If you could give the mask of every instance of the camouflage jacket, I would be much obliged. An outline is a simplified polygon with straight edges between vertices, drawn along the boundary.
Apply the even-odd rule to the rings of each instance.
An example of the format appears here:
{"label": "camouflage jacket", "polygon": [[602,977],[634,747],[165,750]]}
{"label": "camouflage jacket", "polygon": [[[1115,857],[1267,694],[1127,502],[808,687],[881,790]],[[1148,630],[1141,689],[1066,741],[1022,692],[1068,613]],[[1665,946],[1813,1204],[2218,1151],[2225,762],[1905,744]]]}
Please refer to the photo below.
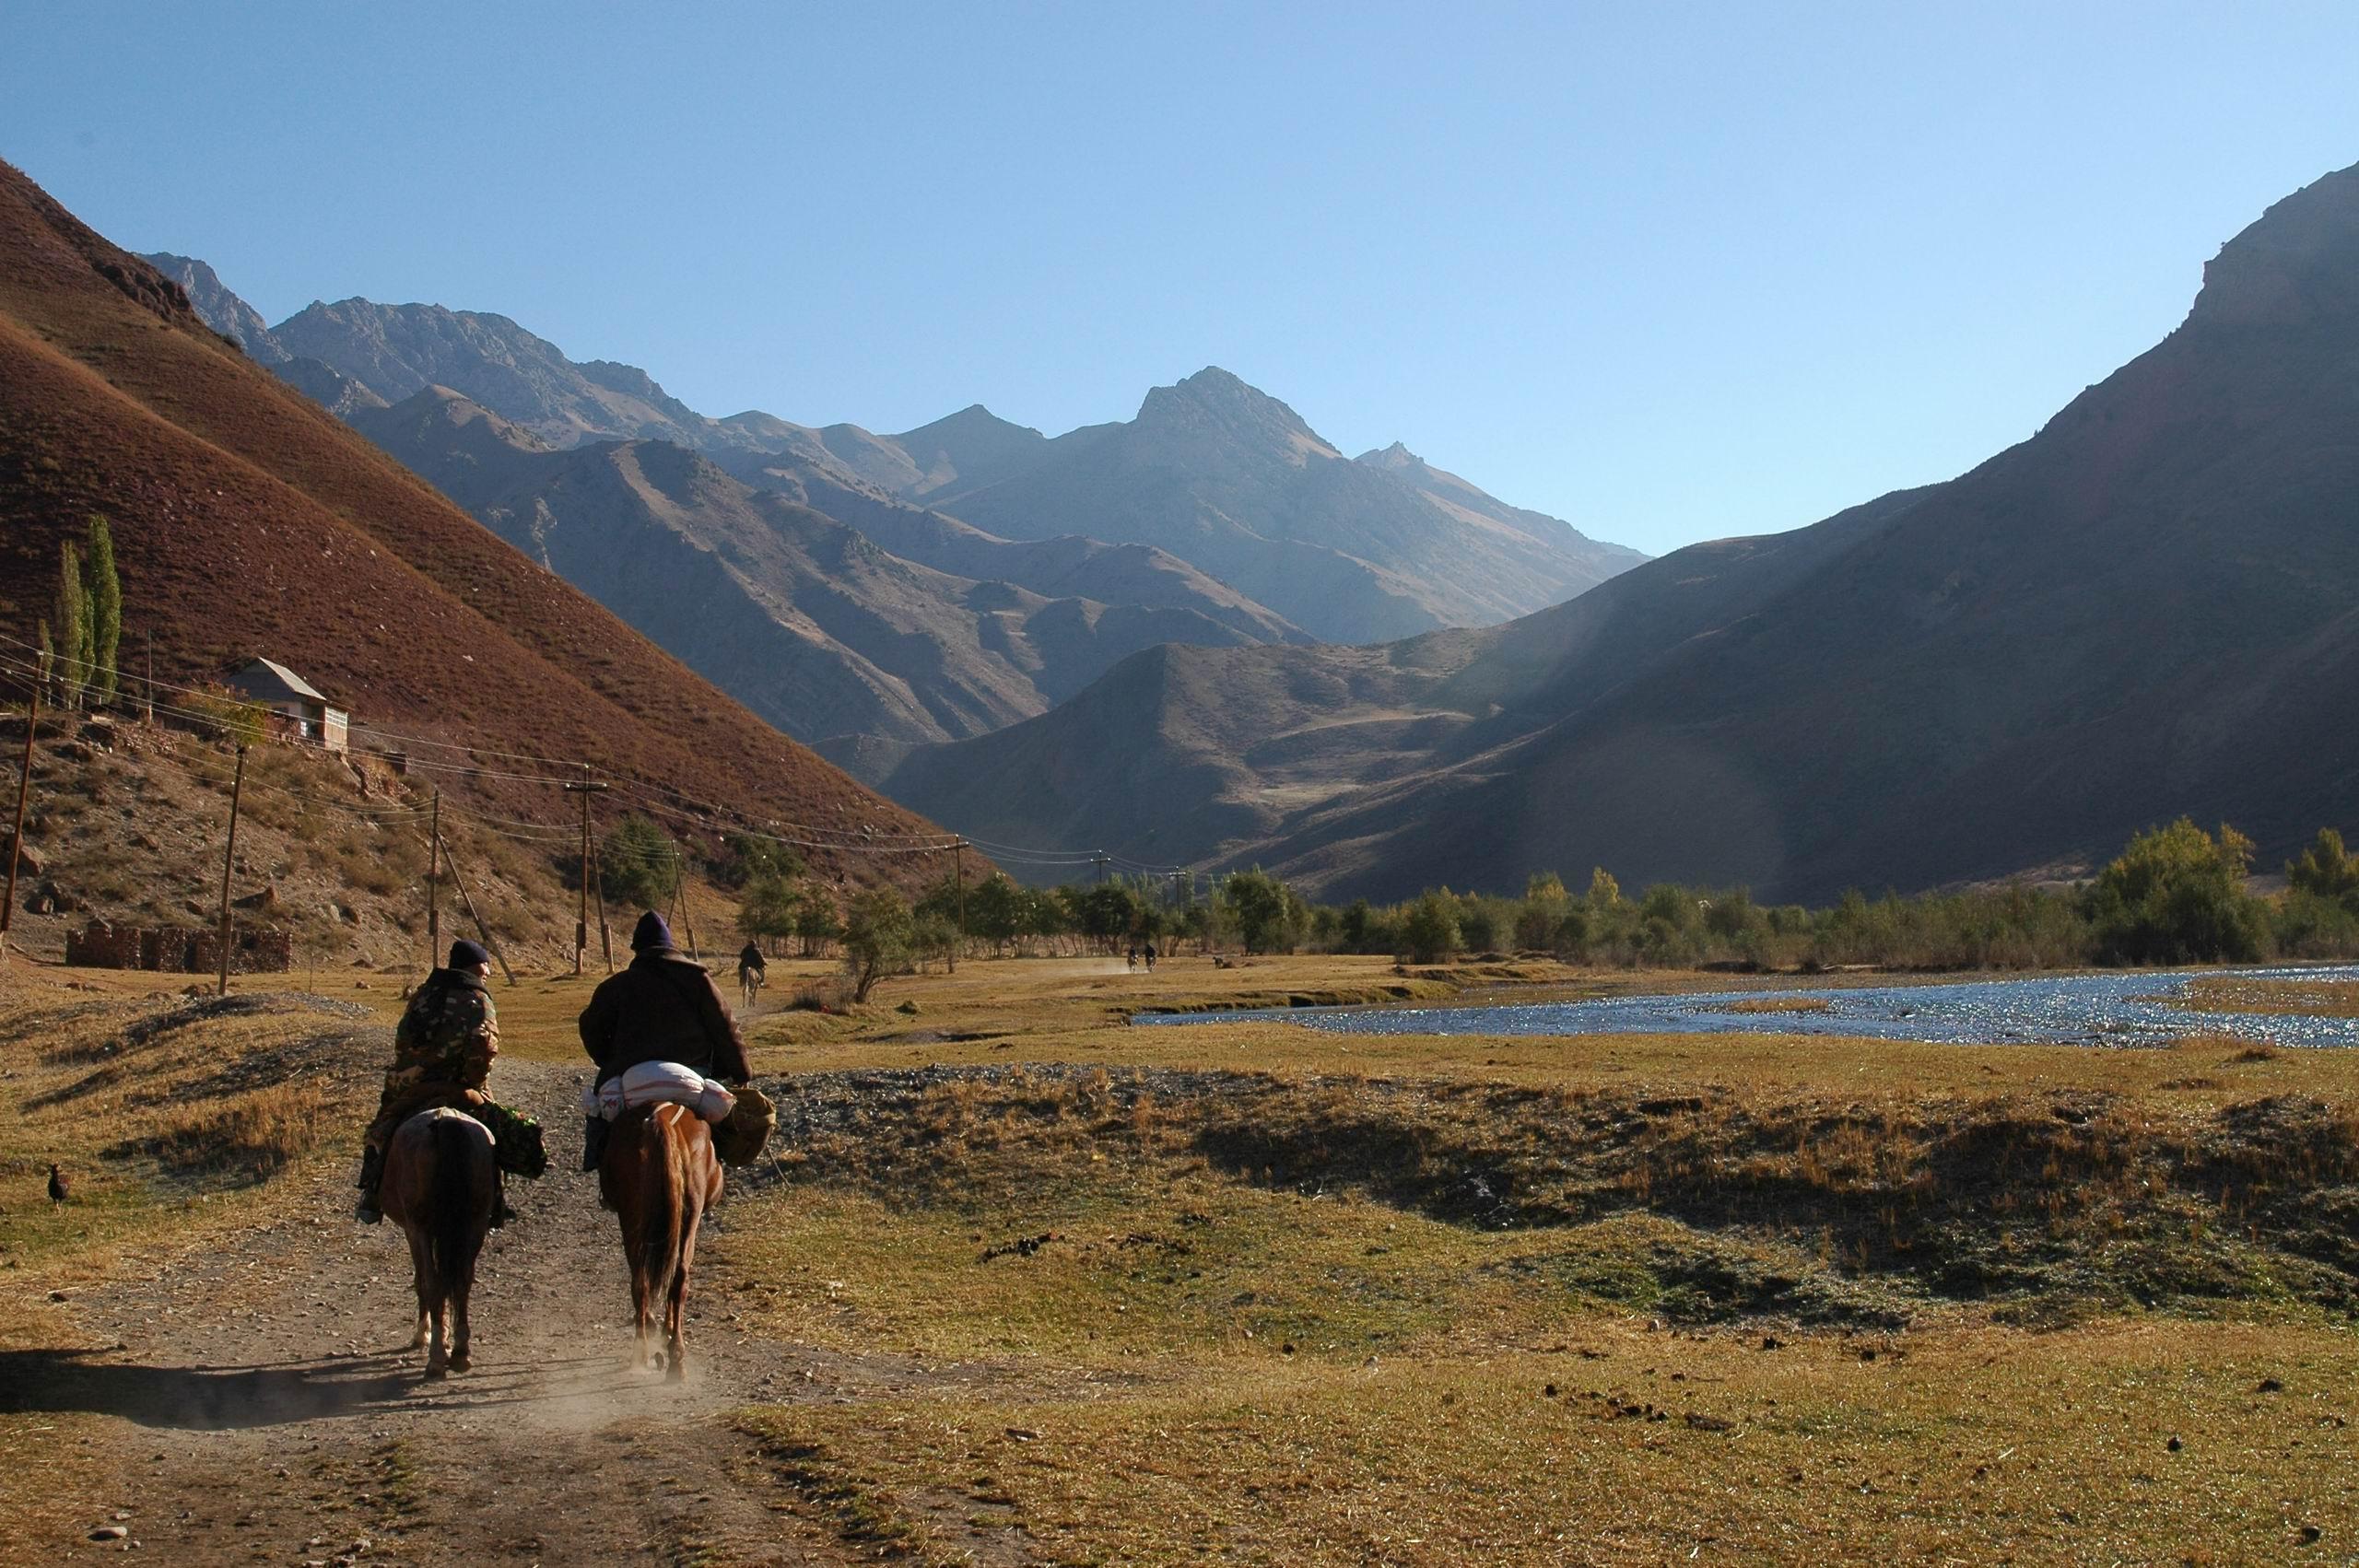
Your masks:
{"label": "camouflage jacket", "polygon": [[396,1029],[394,1059],[387,1074],[388,1088],[428,1082],[447,1082],[473,1090],[483,1087],[497,1052],[497,1011],[483,979],[470,973],[438,968],[413,996]]}

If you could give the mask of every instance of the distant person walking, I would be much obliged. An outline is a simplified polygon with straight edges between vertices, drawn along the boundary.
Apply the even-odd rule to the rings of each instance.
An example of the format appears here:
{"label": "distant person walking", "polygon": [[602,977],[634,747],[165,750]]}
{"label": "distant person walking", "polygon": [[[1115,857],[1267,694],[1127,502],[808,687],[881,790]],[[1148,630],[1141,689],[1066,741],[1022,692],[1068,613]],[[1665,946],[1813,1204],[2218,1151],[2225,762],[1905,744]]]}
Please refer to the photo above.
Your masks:
{"label": "distant person walking", "polygon": [[[600,983],[577,1024],[584,1049],[596,1065],[600,1086],[643,1062],[671,1062],[734,1085],[744,1085],[751,1076],[739,1030],[709,971],[676,949],[666,921],[650,910],[640,917],[633,933],[631,965]],[[582,1171],[596,1171],[603,1156],[610,1124],[601,1116],[587,1118]]]}
{"label": "distant person walking", "polygon": [[[380,1223],[379,1194],[387,1146],[403,1121],[421,1111],[441,1106],[465,1112],[494,1106],[485,1088],[492,1061],[498,1055],[497,1012],[487,984],[491,955],[476,942],[461,940],[451,947],[445,967],[434,970],[411,998],[396,1029],[394,1060],[385,1072],[379,1112],[365,1133],[363,1164],[358,1184],[362,1195],[354,1216],[369,1225]],[[495,1201],[495,1227],[515,1218],[505,1199],[503,1183]]]}

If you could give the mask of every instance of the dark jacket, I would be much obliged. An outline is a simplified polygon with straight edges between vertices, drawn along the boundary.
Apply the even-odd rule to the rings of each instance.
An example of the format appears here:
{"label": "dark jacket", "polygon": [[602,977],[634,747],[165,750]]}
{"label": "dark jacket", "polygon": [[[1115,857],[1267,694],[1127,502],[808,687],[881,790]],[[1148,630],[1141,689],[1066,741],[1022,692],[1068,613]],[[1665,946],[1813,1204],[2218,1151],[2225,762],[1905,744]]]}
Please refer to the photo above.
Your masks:
{"label": "dark jacket", "polygon": [[751,1076],[738,1028],[708,971],[672,949],[640,952],[628,967],[600,983],[578,1024],[585,1050],[598,1065],[601,1083],[644,1061],[671,1061],[729,1082],[743,1083]]}

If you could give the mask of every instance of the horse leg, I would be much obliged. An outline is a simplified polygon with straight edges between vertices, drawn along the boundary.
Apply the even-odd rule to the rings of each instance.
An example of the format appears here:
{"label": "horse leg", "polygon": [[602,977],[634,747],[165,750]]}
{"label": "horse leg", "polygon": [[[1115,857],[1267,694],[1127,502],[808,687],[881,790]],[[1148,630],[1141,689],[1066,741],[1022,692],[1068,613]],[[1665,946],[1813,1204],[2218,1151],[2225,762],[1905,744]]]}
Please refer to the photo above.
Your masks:
{"label": "horse leg", "polygon": [[668,1356],[666,1381],[681,1381],[685,1376],[684,1310],[688,1290],[696,1238],[700,1214],[691,1206],[684,1216],[681,1246],[666,1303],[664,1322]]}
{"label": "horse leg", "polygon": [[464,1373],[471,1369],[468,1308],[472,1280],[464,1273],[452,1288],[449,1299],[452,1327],[449,1364],[452,1371]]}
{"label": "horse leg", "polygon": [[408,1348],[414,1351],[428,1345],[432,1307],[431,1291],[433,1270],[427,1240],[422,1232],[405,1227],[413,1261],[414,1288],[417,1302],[417,1313],[415,1332]]}
{"label": "horse leg", "polygon": [[635,1337],[633,1370],[646,1370],[651,1364],[650,1345],[651,1324],[655,1309],[650,1278],[650,1270],[644,1258],[635,1253],[631,1258],[631,1284]]}
{"label": "horse leg", "polygon": [[431,1329],[425,1375],[428,1379],[440,1379],[448,1371],[449,1311],[448,1283],[437,1278],[436,1295],[429,1312]]}

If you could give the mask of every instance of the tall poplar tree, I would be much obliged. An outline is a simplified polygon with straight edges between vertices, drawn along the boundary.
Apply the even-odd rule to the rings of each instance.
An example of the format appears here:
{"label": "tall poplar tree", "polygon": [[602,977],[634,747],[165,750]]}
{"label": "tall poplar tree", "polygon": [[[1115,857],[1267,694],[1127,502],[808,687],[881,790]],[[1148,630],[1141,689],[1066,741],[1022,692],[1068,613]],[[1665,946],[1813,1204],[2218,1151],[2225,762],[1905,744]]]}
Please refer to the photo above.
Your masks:
{"label": "tall poplar tree", "polygon": [[79,708],[82,690],[89,677],[92,645],[90,620],[80,553],[73,540],[61,540],[61,562],[53,609],[60,678],[64,687],[64,706]]}
{"label": "tall poplar tree", "polygon": [[111,702],[118,688],[118,654],[122,626],[122,596],[108,521],[102,513],[90,516],[87,562],[85,562],[86,614],[90,632],[91,675],[100,703]]}

